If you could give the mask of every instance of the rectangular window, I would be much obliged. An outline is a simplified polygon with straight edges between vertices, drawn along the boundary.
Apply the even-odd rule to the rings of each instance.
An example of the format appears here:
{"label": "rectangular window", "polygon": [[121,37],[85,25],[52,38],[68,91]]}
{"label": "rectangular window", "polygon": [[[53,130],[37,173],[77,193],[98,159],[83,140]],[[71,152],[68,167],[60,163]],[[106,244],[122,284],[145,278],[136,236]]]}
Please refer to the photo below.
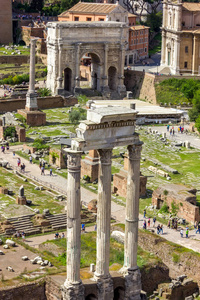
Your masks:
{"label": "rectangular window", "polygon": [[147,51],[147,48],[145,46],[144,50],[146,54]]}
{"label": "rectangular window", "polygon": [[103,18],[99,18],[99,21],[104,21],[104,19]]}
{"label": "rectangular window", "polygon": [[89,17],[86,18],[87,21],[91,21],[92,19]]}
{"label": "rectangular window", "polygon": [[184,62],[184,68],[187,68],[187,62]]}
{"label": "rectangular window", "polygon": [[79,21],[79,17],[74,17],[74,21]]}
{"label": "rectangular window", "polygon": [[188,46],[185,46],[185,53],[188,53]]}

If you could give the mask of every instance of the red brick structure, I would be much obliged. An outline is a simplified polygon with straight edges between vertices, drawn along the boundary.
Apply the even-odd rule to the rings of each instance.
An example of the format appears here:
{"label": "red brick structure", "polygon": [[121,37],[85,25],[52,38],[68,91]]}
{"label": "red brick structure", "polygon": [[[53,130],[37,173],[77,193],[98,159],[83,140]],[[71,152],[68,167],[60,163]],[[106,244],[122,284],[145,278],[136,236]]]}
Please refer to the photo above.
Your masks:
{"label": "red brick structure", "polygon": [[60,168],[65,168],[67,167],[66,162],[64,158],[64,152],[63,154],[62,150],[56,149],[50,149],[49,154],[49,163],[55,165]]}
{"label": "red brick structure", "polygon": [[8,194],[8,188],[4,187],[0,187],[0,194]]}
{"label": "red brick structure", "polygon": [[199,208],[200,207],[196,206],[196,189],[192,188],[189,188],[183,185],[170,184],[166,184],[166,185],[161,186],[153,192],[152,197],[152,204],[156,206],[158,210],[159,209],[160,209],[165,202],[168,206],[170,211],[172,203],[174,203],[178,208],[177,216],[185,219],[189,222],[193,223],[197,221],[198,223],[200,220]]}
{"label": "red brick structure", "polygon": [[26,205],[26,197],[24,196],[17,196],[16,201],[17,204],[22,205]]}
{"label": "red brick structure", "polygon": [[[128,166],[128,159],[126,155],[124,158],[124,169],[120,170],[120,172],[113,175],[113,192],[118,194],[120,196],[126,198],[127,192],[127,184]],[[140,197],[144,197],[146,194],[146,189],[147,177],[142,175],[140,175]]]}
{"label": "red brick structure", "polygon": [[[19,126],[15,126],[17,138],[18,138],[18,142],[25,142],[26,140],[26,133],[25,128]],[[3,139],[4,139],[4,133],[5,129],[9,127],[10,126],[0,126],[0,138]]]}
{"label": "red brick structure", "polygon": [[13,39],[12,34],[12,1],[10,0],[0,0],[0,44],[7,44],[12,43]]}
{"label": "red brick structure", "polygon": [[41,126],[46,124],[46,114],[41,111],[30,111],[21,109],[16,111],[18,112],[18,113],[24,117],[25,117],[27,125],[34,126]]}
{"label": "red brick structure", "polygon": [[28,146],[27,144],[23,144],[23,150],[29,149],[28,150],[31,152],[29,153],[34,153],[38,150],[37,149],[36,147]]}
{"label": "red brick structure", "polygon": [[83,159],[81,161],[81,177],[83,178],[84,174],[85,175],[90,177],[90,181],[92,182],[97,179],[98,179],[98,173],[99,163],[99,159],[98,154],[96,150],[90,150],[88,155]]}

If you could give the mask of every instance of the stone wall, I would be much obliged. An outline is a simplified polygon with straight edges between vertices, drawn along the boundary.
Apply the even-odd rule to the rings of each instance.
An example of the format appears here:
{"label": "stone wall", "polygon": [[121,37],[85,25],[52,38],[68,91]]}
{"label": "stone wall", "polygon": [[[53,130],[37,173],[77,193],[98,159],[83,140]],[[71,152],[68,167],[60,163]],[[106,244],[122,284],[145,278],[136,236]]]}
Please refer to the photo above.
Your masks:
{"label": "stone wall", "polygon": [[50,149],[49,156],[49,163],[55,165],[60,168],[66,168],[67,166],[63,156],[64,154],[61,150],[57,149]]}
{"label": "stone wall", "polygon": [[42,279],[41,281],[37,282],[30,283],[21,285],[16,287],[8,287],[2,288],[1,286],[0,293],[0,299],[3,300],[34,300],[38,299],[39,300],[47,300],[47,298],[45,294],[45,283]]}
{"label": "stone wall", "polygon": [[156,104],[156,95],[154,83],[155,83],[155,75],[139,71],[127,70],[124,73],[125,76],[124,83],[126,87],[127,91],[132,91],[133,93],[133,98],[137,98],[143,100],[145,100],[151,103]]}
{"label": "stone wall", "polygon": [[199,208],[200,207],[196,206],[196,192],[195,190],[191,193],[189,189],[183,186],[179,185],[178,185],[169,184],[164,186],[160,187],[153,192],[152,197],[152,203],[154,206],[155,204],[158,209],[161,208],[162,204],[165,202],[169,208],[170,211],[173,202],[177,207],[178,211],[177,212],[177,216],[185,219],[193,224],[197,221],[198,223],[200,220]]}
{"label": "stone wall", "polygon": [[[39,109],[44,109],[55,108],[72,106],[78,103],[77,99],[75,98],[62,98],[61,96],[49,97],[51,96],[47,97],[38,97],[38,105]],[[26,99],[9,99],[7,100],[0,100],[0,113],[3,113],[11,111],[16,111],[19,109],[25,109]]]}
{"label": "stone wall", "polygon": [[[199,254],[186,249],[185,248],[167,241],[161,237],[155,234],[145,232],[140,229],[139,234],[138,243],[140,247],[149,252],[153,253],[159,257],[162,261],[169,269],[169,276],[174,278],[183,274],[185,274],[194,280],[200,285],[200,278],[199,273],[200,263]],[[173,262],[173,254],[177,254],[178,262]]]}

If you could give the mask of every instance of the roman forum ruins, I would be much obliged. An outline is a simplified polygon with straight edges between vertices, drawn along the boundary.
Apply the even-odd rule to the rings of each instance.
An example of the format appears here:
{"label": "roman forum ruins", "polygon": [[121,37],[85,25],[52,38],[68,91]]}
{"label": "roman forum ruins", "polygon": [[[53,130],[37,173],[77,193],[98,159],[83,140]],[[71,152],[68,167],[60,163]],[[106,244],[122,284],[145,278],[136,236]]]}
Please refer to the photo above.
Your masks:
{"label": "roman forum ruins", "polygon": [[128,155],[128,168],[127,189],[126,208],[125,231],[124,260],[124,265],[120,272],[124,275],[125,285],[125,299],[139,300],[141,287],[140,272],[137,266],[138,217],[139,215],[139,191],[140,169],[140,156],[143,143],[139,140],[139,136],[135,131],[136,110],[123,107],[115,107],[109,106],[87,110],[87,121],[82,121],[77,129],[77,137],[72,140],[71,149],[65,149],[68,156],[68,181],[67,192],[68,192],[67,209],[67,277],[62,290],[63,295],[63,299],[72,300],[84,300],[84,287],[80,278],[81,217],[80,212],[81,207],[80,184],[81,160],[82,152],[94,149],[98,151],[99,159],[98,194],[97,225],[97,237],[96,270],[94,274],[94,279],[97,283],[97,294],[98,300],[109,300],[113,299],[114,292],[112,279],[109,272],[110,232],[111,210],[111,174],[112,148],[127,145]]}
{"label": "roman forum ruins", "polygon": [[47,87],[52,91],[53,95],[68,95],[77,92],[81,92],[80,85],[80,62],[82,57],[87,53],[91,56],[91,88],[97,90],[105,95],[109,96],[114,91],[121,99],[126,96],[126,89],[124,85],[124,70],[125,52],[127,45],[128,26],[124,23],[116,22],[112,22],[48,22],[47,53],[48,54],[47,61],[48,68],[47,81]]}

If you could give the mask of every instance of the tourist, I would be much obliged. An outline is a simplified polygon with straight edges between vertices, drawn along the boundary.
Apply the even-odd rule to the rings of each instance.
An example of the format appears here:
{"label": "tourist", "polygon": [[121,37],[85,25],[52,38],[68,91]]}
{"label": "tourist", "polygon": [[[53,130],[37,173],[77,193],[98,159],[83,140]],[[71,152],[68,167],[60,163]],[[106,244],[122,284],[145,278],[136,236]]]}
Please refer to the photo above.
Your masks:
{"label": "tourist", "polygon": [[189,232],[188,227],[186,227],[186,238],[188,238],[188,236]]}
{"label": "tourist", "polygon": [[52,173],[52,167],[50,170],[50,176],[54,175]]}
{"label": "tourist", "polygon": [[15,158],[15,151],[13,151],[13,158]]}
{"label": "tourist", "polygon": [[169,229],[171,225],[171,221],[169,219],[167,226]]}
{"label": "tourist", "polygon": [[144,220],[143,225],[143,229],[146,229],[146,220]]}
{"label": "tourist", "polygon": [[157,229],[157,234],[161,233],[160,232],[160,224],[158,224]]}
{"label": "tourist", "polygon": [[155,227],[156,219],[156,217],[154,217],[153,220],[153,227]]}
{"label": "tourist", "polygon": [[160,231],[163,236],[163,225],[161,223],[160,230]]}
{"label": "tourist", "polygon": [[170,129],[170,136],[172,133],[172,129]]}
{"label": "tourist", "polygon": [[45,175],[44,170],[45,170],[43,165],[41,168],[41,175]]}
{"label": "tourist", "polygon": [[182,239],[183,237],[183,229],[181,227],[180,233]]}
{"label": "tourist", "polygon": [[97,224],[95,224],[94,229],[96,232],[97,230]]}
{"label": "tourist", "polygon": [[20,235],[20,232],[18,230],[16,233],[17,238],[19,239]]}
{"label": "tourist", "polygon": [[20,158],[17,158],[17,166],[20,167],[21,162]]}
{"label": "tourist", "polygon": [[146,215],[146,209],[144,209],[143,213],[144,219]]}
{"label": "tourist", "polygon": [[196,231],[196,235],[198,231],[199,235],[200,233],[200,225],[199,223]]}
{"label": "tourist", "polygon": [[40,161],[39,166],[40,170],[42,166],[42,162]]}
{"label": "tourist", "polygon": [[167,131],[169,131],[170,125],[168,123],[167,127]]}
{"label": "tourist", "polygon": [[32,165],[32,156],[30,154],[29,161]]}
{"label": "tourist", "polygon": [[82,224],[81,227],[82,231],[85,232],[85,224]]}
{"label": "tourist", "polygon": [[65,234],[63,233],[62,232],[61,238],[65,238]]}
{"label": "tourist", "polygon": [[9,143],[7,141],[6,146],[6,150],[9,151]]}
{"label": "tourist", "polygon": [[22,170],[25,174],[25,164],[23,162],[22,166]]}
{"label": "tourist", "polygon": [[23,230],[21,234],[23,241],[24,243],[25,240],[25,232]]}
{"label": "tourist", "polygon": [[150,217],[148,220],[148,226],[150,229]]}

